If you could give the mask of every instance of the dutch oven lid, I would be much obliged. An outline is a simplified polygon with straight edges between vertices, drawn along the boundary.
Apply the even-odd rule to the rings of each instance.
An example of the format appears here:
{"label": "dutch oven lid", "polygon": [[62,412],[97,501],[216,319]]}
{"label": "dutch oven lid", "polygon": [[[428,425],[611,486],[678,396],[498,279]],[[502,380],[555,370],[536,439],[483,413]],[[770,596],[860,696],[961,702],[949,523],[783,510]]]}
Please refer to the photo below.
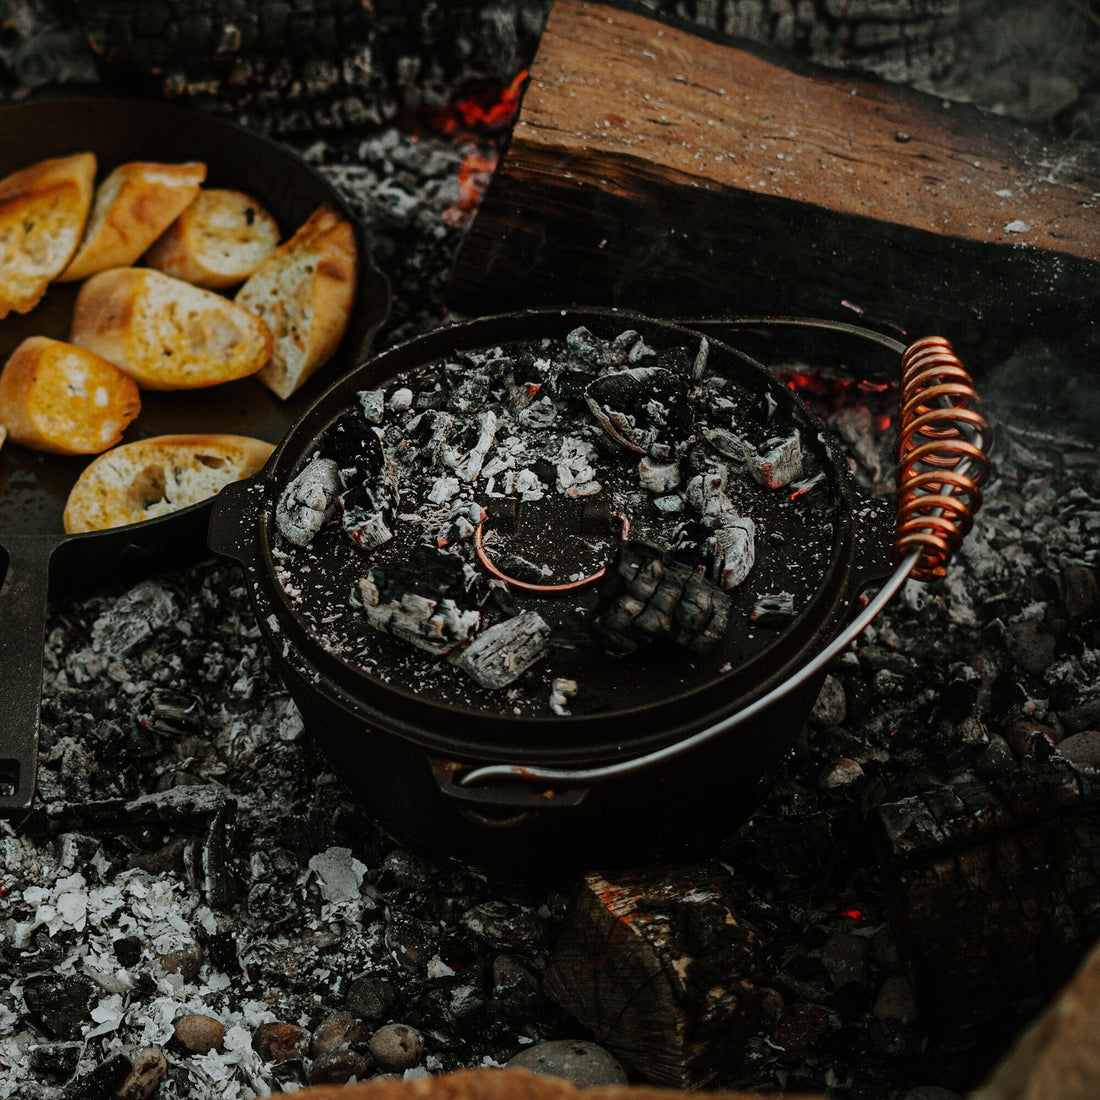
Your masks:
{"label": "dutch oven lid", "polygon": [[[283,657],[298,674],[364,716],[427,746],[472,752],[506,746],[514,757],[560,751],[577,760],[658,745],[762,694],[834,636],[863,587],[889,573],[889,507],[860,494],[822,424],[790,389],[749,356],[688,329],[615,310],[528,311],[458,324],[415,339],[366,362],[323,394],[280,445],[253,500],[252,560],[260,618]],[[586,572],[616,550],[614,511],[629,515],[632,539],[666,545],[693,510],[661,511],[701,488],[690,480],[726,468],[728,497],[749,526],[756,557],[745,579],[729,589],[729,623],[716,646],[702,654],[663,639],[625,656],[609,655],[586,634],[609,580],[552,594],[510,589],[521,611],[534,610],[552,629],[550,652],[518,680],[501,688],[482,687],[445,656],[435,656],[367,625],[356,583],[385,557],[400,561],[415,544],[436,542],[440,524],[417,527],[416,508],[440,471],[405,470],[394,539],[368,555],[354,545],[336,517],[305,548],[294,547],[280,534],[274,517],[279,498],[308,461],[333,452],[333,432],[343,416],[362,413],[361,393],[381,390],[388,446],[406,434],[427,453],[431,429],[457,386],[476,374],[491,374],[491,392],[475,407],[451,408],[449,415],[469,422],[465,438],[473,441],[486,410],[504,420],[522,401],[534,361],[578,366],[627,330],[635,330],[659,356],[653,362],[685,372],[692,387],[695,441],[681,459],[682,481],[676,489],[647,491],[637,486],[639,455],[601,436],[590,415],[584,423],[557,422],[521,439],[520,464],[545,471],[546,454],[561,455],[563,435],[596,441],[589,454],[601,491],[572,499],[549,487],[541,499],[517,503],[515,491],[491,497],[486,476],[462,485],[460,496],[486,507],[485,548],[499,564],[522,558],[549,569],[553,581]],[[793,471],[761,474],[760,465],[796,435],[803,456]],[[731,427],[753,445],[758,477],[749,476],[724,430]],[[592,379],[557,377],[558,405],[583,410],[582,402],[561,396]],[[577,693],[560,700],[564,715],[547,707],[555,680],[575,681]],[[481,571],[468,539],[447,548]]]}

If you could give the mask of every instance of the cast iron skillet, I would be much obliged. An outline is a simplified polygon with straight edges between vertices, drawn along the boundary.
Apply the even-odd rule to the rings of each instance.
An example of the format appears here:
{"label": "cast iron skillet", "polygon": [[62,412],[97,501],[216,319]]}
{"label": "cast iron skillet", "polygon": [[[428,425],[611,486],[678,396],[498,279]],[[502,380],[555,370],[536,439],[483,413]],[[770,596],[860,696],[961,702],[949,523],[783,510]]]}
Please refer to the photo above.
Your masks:
{"label": "cast iron skillet", "polygon": [[[157,103],[105,97],[38,101],[0,108],[0,178],[41,159],[91,150],[98,158],[97,181],[118,164],[129,160],[204,161],[208,167],[206,186],[231,187],[252,194],[274,214],[285,239],[323,202],[340,209],[356,228],[359,257],[356,301],[349,329],[333,358],[292,398],[283,402],[254,380],[246,379],[210,390],[142,394],[142,413],[126,432],[125,442],[165,433],[224,432],[253,436],[276,443],[323,389],[361,359],[389,311],[389,281],[372,263],[365,230],[345,200],[326,180],[286,147],[223,120],[190,110]],[[43,455],[7,442],[0,450],[0,739],[0,814],[16,814],[30,807],[34,794],[46,602],[51,582],[104,577],[122,570],[133,576],[146,564],[169,565],[203,554],[211,500],[151,521],[101,532],[66,537],[61,517],[68,492],[90,458]],[[54,284],[34,311],[0,320],[0,364],[30,334],[65,339],[79,284]]]}

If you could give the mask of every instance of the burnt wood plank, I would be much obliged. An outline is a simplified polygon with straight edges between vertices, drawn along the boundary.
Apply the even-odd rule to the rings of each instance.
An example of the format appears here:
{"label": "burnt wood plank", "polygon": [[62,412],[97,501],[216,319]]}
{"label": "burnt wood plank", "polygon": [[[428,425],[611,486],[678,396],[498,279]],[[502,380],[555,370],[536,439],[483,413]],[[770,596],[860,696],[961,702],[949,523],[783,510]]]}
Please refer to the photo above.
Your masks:
{"label": "burnt wood plank", "polygon": [[1030,333],[1057,332],[1094,320],[1100,300],[1100,155],[1093,144],[1043,142],[1022,126],[896,86],[815,68],[782,55],[717,41],[615,7],[576,0],[557,0],[547,24],[512,140],[460,253],[449,302],[456,311],[475,314],[522,306],[582,302],[618,306],[667,317],[761,313],[809,314],[875,322],[915,334],[943,330],[977,361],[990,360]]}
{"label": "burnt wood plank", "polygon": [[680,1088],[699,1088],[721,1070],[728,1075],[736,1066],[759,1020],[759,998],[754,975],[761,946],[758,934],[735,915],[731,875],[715,863],[606,876],[596,872],[586,875],[573,894],[544,983],[544,991],[594,1033],[600,1041],[652,1083]]}

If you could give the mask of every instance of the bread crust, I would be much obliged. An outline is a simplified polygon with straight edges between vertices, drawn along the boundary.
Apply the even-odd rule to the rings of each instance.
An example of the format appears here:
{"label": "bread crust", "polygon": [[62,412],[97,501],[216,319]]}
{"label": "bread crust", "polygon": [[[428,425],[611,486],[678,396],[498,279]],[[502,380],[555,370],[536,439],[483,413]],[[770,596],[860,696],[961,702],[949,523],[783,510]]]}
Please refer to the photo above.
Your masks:
{"label": "bread crust", "polygon": [[174,164],[135,161],[119,165],[99,184],[80,247],[57,281],[76,281],[110,268],[133,264],[195,198],[206,175],[206,165],[200,162]]}
{"label": "bread crust", "polygon": [[253,197],[241,191],[213,188],[203,190],[154,243],[144,257],[143,264],[190,283],[212,289],[224,289],[243,282],[279,244],[279,228],[273,216]]}
{"label": "bread crust", "polygon": [[257,379],[285,400],[331,357],[347,329],[355,296],[357,251],[353,226],[334,209],[322,204],[294,234],[259,266],[237,294],[235,301],[264,319],[274,335],[274,347],[270,362],[256,374]]}
{"label": "bread crust", "polygon": [[220,295],[147,268],[117,268],[95,274],[83,284],[77,296],[71,324],[70,341],[107,359],[133,378],[141,388],[156,390],[192,389],[220,384],[253,374],[267,362],[272,352],[272,335],[262,320]]}
{"label": "bread crust", "polygon": [[263,466],[275,446],[257,438],[220,433],[157,436],[118,446],[97,457],[86,467],[71,490],[62,516],[66,533],[73,534],[128,525],[177,511],[215,495],[225,485],[253,474]]}
{"label": "bread crust", "polygon": [[94,153],[84,152],[65,157],[43,160],[18,171],[0,181],[0,320],[12,311],[25,314],[36,306],[50,284],[68,265],[79,245],[92,202],[97,161]]}
{"label": "bread crust", "polygon": [[119,443],[126,428],[138,415],[141,405],[138,386],[113,364],[82,348],[40,336],[27,337],[14,351],[0,374],[0,421],[7,429],[13,442],[41,451],[63,455],[97,454]]}

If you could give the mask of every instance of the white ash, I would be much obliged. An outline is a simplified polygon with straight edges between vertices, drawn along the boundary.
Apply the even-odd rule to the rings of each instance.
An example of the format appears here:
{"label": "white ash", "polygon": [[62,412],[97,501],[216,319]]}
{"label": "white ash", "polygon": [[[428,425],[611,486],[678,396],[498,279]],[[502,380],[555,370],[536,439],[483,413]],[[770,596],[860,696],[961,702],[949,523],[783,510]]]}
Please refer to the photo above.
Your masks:
{"label": "white ash", "polygon": [[385,395],[383,390],[372,390],[368,391],[360,391],[357,396],[361,408],[368,423],[378,425],[383,422],[385,413]]}
{"label": "white ash", "polygon": [[560,677],[556,677],[551,684],[550,709],[555,715],[566,716],[570,714],[569,701],[578,694],[579,686],[575,680]]}
{"label": "white ash", "polygon": [[406,412],[411,408],[414,398],[413,391],[407,387],[400,387],[392,392],[387,404],[391,411],[396,412]]}
{"label": "white ash", "polygon": [[275,522],[281,535],[296,546],[307,546],[334,511],[340,487],[339,469],[332,459],[316,457],[294,477],[280,497],[276,507]]}
{"label": "white ash", "polygon": [[755,525],[751,519],[742,517],[735,520],[731,520],[724,526],[715,530],[708,542],[713,556],[710,571],[710,578],[723,589],[727,591],[743,583],[751,571],[755,562]]}
{"label": "white ash", "polygon": [[460,492],[460,483],[457,478],[450,476],[442,476],[435,479],[427,498],[431,503],[440,504],[445,504],[452,500]]}
{"label": "white ash", "polygon": [[591,463],[594,457],[594,448],[588,441],[568,436],[562,440],[557,462],[556,483],[558,491],[570,497],[592,496],[600,492],[603,486],[596,480],[596,472]]}
{"label": "white ash", "polygon": [[657,462],[647,456],[640,460],[638,466],[639,481],[643,488],[653,493],[665,494],[678,487],[681,483],[680,463],[663,463]]}
{"label": "white ash", "polygon": [[462,650],[455,665],[485,687],[498,689],[514,682],[546,653],[550,628],[537,612],[525,611],[520,615],[497,624],[480,633],[472,643]]}
{"label": "white ash", "polygon": [[446,447],[442,453],[442,461],[454,471],[461,480],[471,483],[477,480],[487,455],[493,444],[499,422],[493,411],[486,411],[477,420],[478,433],[477,440],[473,447],[467,450],[461,450],[456,447]]}

